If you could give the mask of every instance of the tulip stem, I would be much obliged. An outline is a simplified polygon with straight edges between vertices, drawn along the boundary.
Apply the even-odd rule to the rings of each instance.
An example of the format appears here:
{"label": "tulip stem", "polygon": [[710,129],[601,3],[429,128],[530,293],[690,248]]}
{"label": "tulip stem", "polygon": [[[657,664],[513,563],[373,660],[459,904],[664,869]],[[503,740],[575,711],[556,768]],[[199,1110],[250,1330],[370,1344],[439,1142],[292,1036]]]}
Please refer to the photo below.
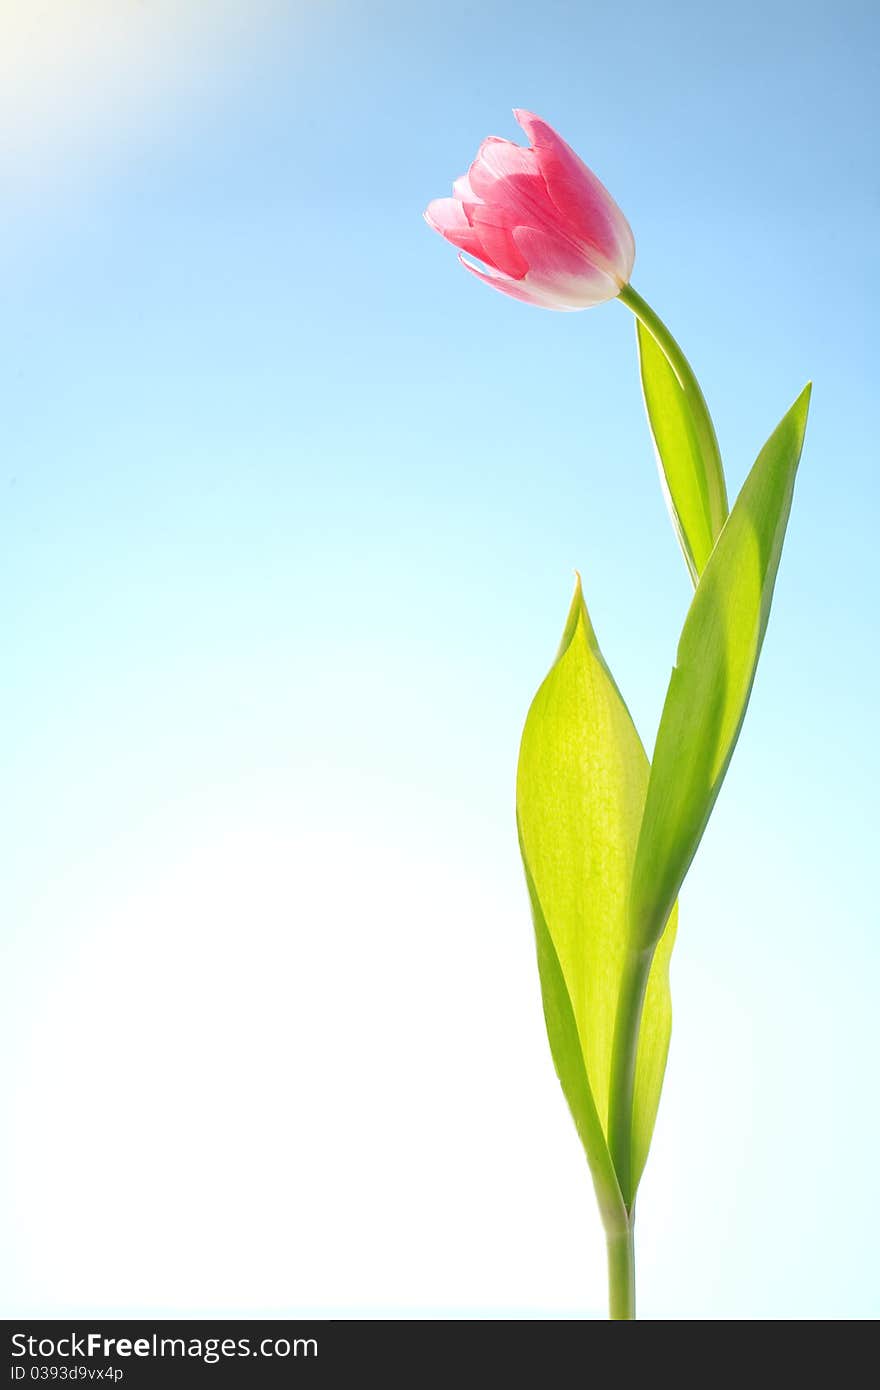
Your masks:
{"label": "tulip stem", "polygon": [[693,370],[679,345],[668,328],[652,308],[629,284],[621,289],[618,297],[625,304],[653,338],[665,356],[688,403],[701,455],[716,480],[717,501],[712,518],[712,528],[716,539],[728,515],[729,508],[719,447],[713,423],[703,394]]}
{"label": "tulip stem", "polygon": [[634,1245],[634,1214],[623,1231],[607,1235],[609,1297],[609,1320],[635,1320],[635,1268]]}

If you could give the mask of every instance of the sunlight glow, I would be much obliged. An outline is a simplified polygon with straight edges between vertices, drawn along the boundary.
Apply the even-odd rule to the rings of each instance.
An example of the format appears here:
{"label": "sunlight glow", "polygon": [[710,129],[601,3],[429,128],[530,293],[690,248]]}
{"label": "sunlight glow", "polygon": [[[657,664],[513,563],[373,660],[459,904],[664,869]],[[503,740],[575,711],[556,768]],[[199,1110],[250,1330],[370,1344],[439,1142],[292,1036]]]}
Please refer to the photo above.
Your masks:
{"label": "sunlight glow", "polygon": [[203,102],[206,91],[245,59],[284,9],[278,0],[135,0],[43,0],[4,0],[0,16],[0,184],[9,186],[17,199],[44,193],[46,187],[89,180],[110,158],[173,123],[190,100]]}

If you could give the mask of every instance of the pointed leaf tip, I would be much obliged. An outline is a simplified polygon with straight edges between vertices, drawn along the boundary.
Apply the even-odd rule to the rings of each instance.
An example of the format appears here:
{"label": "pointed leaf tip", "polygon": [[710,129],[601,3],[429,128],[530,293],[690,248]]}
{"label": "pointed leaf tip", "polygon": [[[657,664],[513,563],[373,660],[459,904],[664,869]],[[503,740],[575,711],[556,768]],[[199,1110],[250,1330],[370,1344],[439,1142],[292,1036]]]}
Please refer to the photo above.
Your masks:
{"label": "pointed leaf tip", "polygon": [[571,644],[580,624],[588,622],[586,607],[583,592],[580,573],[575,569],[575,585],[562,637],[556,658],[557,662],[561,659]]}

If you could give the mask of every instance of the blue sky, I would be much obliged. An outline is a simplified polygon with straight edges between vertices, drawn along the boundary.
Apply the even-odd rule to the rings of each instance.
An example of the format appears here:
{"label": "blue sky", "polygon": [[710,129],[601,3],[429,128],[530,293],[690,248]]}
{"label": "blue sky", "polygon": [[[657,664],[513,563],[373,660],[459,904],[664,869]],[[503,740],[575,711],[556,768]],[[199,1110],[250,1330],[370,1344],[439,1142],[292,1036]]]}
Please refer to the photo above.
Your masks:
{"label": "blue sky", "polygon": [[[5,1299],[10,1312],[602,1312],[604,1254],[586,1171],[547,1056],[511,807],[518,733],[561,632],[577,567],[605,653],[650,748],[690,589],[663,506],[639,394],[631,316],[618,303],[567,316],[528,309],[479,286],[420,218],[491,133],[519,139],[510,108],[524,105],[551,121],[605,181],[628,216],[638,245],[633,283],[667,320],[694,364],[713,412],[733,493],[765,438],[808,378],[814,382],[810,424],[769,631],[742,741],[684,893],[673,973],[674,1030],[666,1090],[640,1205],[640,1300],[648,1317],[876,1315],[877,1198],[864,1190],[876,1153],[874,987],[880,955],[873,884],[877,706],[875,390],[877,16],[867,4],[616,5],[221,4],[209,23],[192,4],[122,5],[94,0],[75,41],[57,2],[41,30],[11,7],[17,79],[4,98],[14,137],[0,160],[3,189],[2,623],[8,659],[0,699],[8,868],[3,887],[12,1253]],[[225,1244],[213,1234],[212,1201],[244,1211],[242,1192],[267,1221],[234,1219]],[[104,1130],[71,1102],[80,1085],[103,1097]],[[223,1116],[258,1095],[253,1140]]]}

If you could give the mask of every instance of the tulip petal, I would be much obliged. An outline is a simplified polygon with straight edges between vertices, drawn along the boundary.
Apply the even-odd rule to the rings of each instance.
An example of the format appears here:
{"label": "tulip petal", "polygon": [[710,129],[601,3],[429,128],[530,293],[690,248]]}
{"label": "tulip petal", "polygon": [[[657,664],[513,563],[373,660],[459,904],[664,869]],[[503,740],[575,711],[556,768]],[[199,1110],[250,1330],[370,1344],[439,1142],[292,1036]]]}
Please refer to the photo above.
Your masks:
{"label": "tulip petal", "polygon": [[466,173],[455,180],[453,184],[453,196],[464,204],[469,203],[475,203],[481,201],[471,186],[469,175]]}
{"label": "tulip petal", "polygon": [[480,186],[487,187],[487,178],[494,181],[518,177],[541,179],[541,175],[534,150],[503,138],[492,136],[483,141],[467,176],[471,186],[481,197],[486,197]]}
{"label": "tulip petal", "polygon": [[516,223],[509,214],[492,206],[473,204],[468,211],[470,224],[474,234],[483,250],[475,254],[514,279],[521,280],[529,269],[529,263],[518,248],[515,238]]}
{"label": "tulip petal", "polygon": [[573,308],[586,308],[618,296],[621,287],[613,275],[593,264],[566,241],[535,228],[519,226],[512,233],[516,246],[528,266],[528,277],[537,287]]}
{"label": "tulip petal", "polygon": [[559,222],[559,215],[550,198],[534,151],[495,137],[483,141],[467,176],[472,189],[485,203],[504,209],[517,216],[519,220],[550,228]]}
{"label": "tulip petal", "polygon": [[478,237],[467,218],[462,204],[454,198],[442,198],[431,201],[423,215],[428,225],[438,232],[448,241],[462,250],[481,259],[489,259],[489,264],[495,264],[486,254]]}
{"label": "tulip petal", "polygon": [[572,229],[610,262],[608,267],[619,279],[618,284],[627,283],[631,275],[635,254],[634,238],[626,218],[606,188],[564,140],[542,119],[525,110],[517,109],[513,114],[529,139],[545,182],[549,198]]}
{"label": "tulip petal", "polygon": [[549,295],[530,285],[527,280],[517,280],[505,275],[480,268],[469,261],[461,254],[458,259],[467,270],[493,288],[523,302],[539,307],[556,310],[564,310],[570,306],[557,302]]}

